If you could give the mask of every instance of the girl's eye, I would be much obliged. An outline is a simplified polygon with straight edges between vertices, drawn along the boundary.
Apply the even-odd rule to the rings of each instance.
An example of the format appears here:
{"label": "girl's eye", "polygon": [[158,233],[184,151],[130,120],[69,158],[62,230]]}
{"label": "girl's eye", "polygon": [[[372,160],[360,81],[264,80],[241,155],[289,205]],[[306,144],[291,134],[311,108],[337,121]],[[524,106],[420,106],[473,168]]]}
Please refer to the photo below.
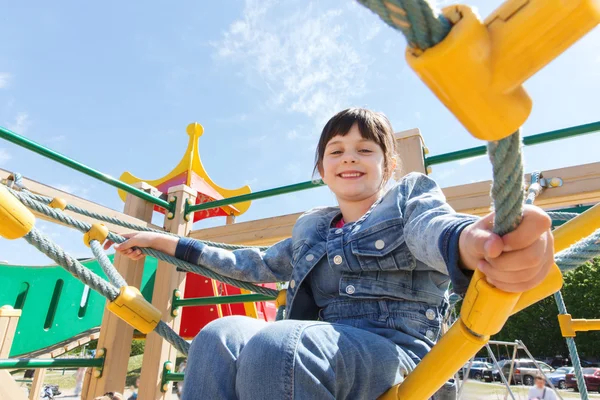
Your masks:
{"label": "girl's eye", "polygon": [[335,155],[343,153],[339,150],[335,150],[336,151],[333,151],[329,154]]}
{"label": "girl's eye", "polygon": [[373,151],[369,149],[362,149],[358,151],[361,151],[359,152],[366,153],[370,153]]}

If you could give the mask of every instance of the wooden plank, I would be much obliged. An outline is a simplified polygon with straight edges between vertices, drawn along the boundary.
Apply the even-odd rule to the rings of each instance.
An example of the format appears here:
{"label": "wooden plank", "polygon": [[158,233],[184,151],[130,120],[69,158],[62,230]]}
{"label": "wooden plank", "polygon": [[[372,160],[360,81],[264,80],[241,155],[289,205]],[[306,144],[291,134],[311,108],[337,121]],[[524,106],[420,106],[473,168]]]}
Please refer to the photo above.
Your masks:
{"label": "wooden plank", "polygon": [[21,314],[21,310],[16,310],[7,305],[0,308],[0,358],[8,358],[14,338],[18,322]]}
{"label": "wooden plank", "polygon": [[[161,383],[163,364],[167,361],[171,361],[175,367],[177,350],[155,332],[151,332],[147,335],[142,367],[141,381],[138,395],[140,399],[172,399],[170,386],[166,392],[161,392]],[[173,265],[159,260],[156,273],[155,282],[160,283],[154,285],[152,304],[161,311],[163,321],[172,328],[175,332],[179,332],[181,315],[174,317],[170,313],[174,289],[179,289],[183,294],[185,285],[185,273],[179,272]],[[165,219],[165,225],[169,231],[182,236],[187,236],[192,226],[192,222],[185,221],[184,214],[184,204],[189,199],[194,205],[197,192],[184,185],[180,185],[170,188],[169,197],[173,196],[177,198],[176,210],[173,220]]]}
{"label": "wooden plank", "polygon": [[[133,328],[128,324],[109,311],[105,311],[103,317],[98,345],[98,349],[105,348],[106,352],[103,374],[100,378],[92,378],[86,385],[88,398],[94,398],[100,396],[109,391],[113,391],[122,393],[124,389],[129,357],[133,335]],[[114,266],[128,284],[139,288],[141,284],[144,264],[144,259],[134,261],[117,253],[114,262]],[[153,213],[153,205],[132,195],[127,195],[124,212],[138,219],[150,221]],[[136,185],[140,189],[148,192],[153,188],[144,182]]]}
{"label": "wooden plank", "polygon": [[39,394],[41,393],[46,373],[46,369],[36,369],[34,373],[32,384],[29,395],[29,400],[35,400],[39,399]]}
{"label": "wooden plank", "polygon": [[[139,219],[98,204],[57,189],[47,185],[42,184],[30,179],[23,178],[24,184],[31,192],[48,197],[59,197],[65,199],[67,203],[99,214],[116,218],[130,223],[161,230],[162,228],[145,221]],[[90,224],[98,221],[92,218],[68,211],[64,211],[67,215]],[[104,222],[104,223],[111,231],[119,233],[127,233],[133,230],[116,225]],[[61,223],[41,213],[34,212],[37,218],[61,224]],[[12,174],[8,171],[0,169],[0,180],[6,179]]]}
{"label": "wooden plank", "polygon": [[8,371],[4,370],[0,370],[0,400],[28,400],[26,395],[22,388],[16,383]]}
{"label": "wooden plank", "polygon": [[[547,210],[583,204],[594,204],[600,202],[600,163],[593,163],[542,172],[545,178],[558,177],[563,180],[563,187],[546,189],[538,198],[536,204]],[[199,230],[192,231],[189,236],[195,239],[234,244],[253,245],[270,245],[280,240],[290,237],[294,223],[302,213],[297,213],[280,216]],[[444,193],[449,203],[456,211],[481,216],[486,214],[490,211],[491,203],[490,193],[491,181],[486,181],[443,188]],[[526,182],[531,178],[526,174]]]}
{"label": "wooden plank", "polygon": [[405,175],[411,172],[426,173],[425,167],[423,150],[424,148],[424,142],[419,129],[415,128],[406,131],[395,133],[397,149],[396,149],[398,161],[396,169],[394,173],[394,178],[398,180]]}

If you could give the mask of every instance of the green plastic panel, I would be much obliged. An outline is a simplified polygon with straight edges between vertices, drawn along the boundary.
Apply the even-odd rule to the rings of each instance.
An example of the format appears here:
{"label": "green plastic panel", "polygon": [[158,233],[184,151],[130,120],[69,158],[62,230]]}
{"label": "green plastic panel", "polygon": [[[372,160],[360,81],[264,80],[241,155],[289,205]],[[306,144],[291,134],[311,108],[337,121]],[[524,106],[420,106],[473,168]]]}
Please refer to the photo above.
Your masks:
{"label": "green plastic panel", "polygon": [[[92,290],[86,290],[83,284],[62,268],[55,265],[39,267],[6,265],[0,265],[0,306],[9,305],[22,310],[22,315],[19,321],[10,354],[13,357],[51,347],[89,330],[100,326],[105,306],[105,298]],[[147,256],[142,281],[142,293],[147,300],[151,300],[157,263],[156,259]],[[105,277],[100,265],[93,259],[81,263],[100,276]],[[84,291],[88,293],[84,300]],[[114,256],[110,256],[111,262]]]}

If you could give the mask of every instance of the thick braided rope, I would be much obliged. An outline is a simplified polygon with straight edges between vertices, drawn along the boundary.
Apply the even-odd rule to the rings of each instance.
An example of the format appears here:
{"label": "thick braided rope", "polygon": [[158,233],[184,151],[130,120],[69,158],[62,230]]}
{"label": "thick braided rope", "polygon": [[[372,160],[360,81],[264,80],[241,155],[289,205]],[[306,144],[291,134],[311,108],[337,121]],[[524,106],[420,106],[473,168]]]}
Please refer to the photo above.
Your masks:
{"label": "thick braided rope", "polygon": [[[119,290],[96,274],[91,271],[51,241],[49,238],[34,227],[24,238],[29,243],[35,247],[59,265],[66,269],[79,280],[107,298],[110,301],[115,300],[119,294]],[[172,344],[180,351],[187,355],[188,346],[183,346],[181,342],[185,342],[167,325],[163,323],[159,323],[156,328],[158,334],[162,336]]]}
{"label": "thick braided rope", "polygon": [[[569,352],[574,369],[578,384],[578,386],[582,400],[589,400],[587,389],[583,375],[576,345],[574,338],[570,337],[565,337]],[[555,292],[554,297],[560,314],[567,314],[567,309],[560,291],[556,293]]]}
{"label": "thick braided rope", "polygon": [[600,228],[589,236],[577,242],[566,249],[561,251],[555,255],[555,261],[560,268],[562,272],[565,272],[578,267],[596,257],[600,256]]}
{"label": "thick braided rope", "polygon": [[86,285],[98,292],[111,301],[113,301],[119,294],[118,290],[105,280],[81,264],[79,261],[72,257],[55,244],[44,234],[34,227],[24,238],[25,240],[66,270]]}
{"label": "thick braided rope", "polygon": [[[175,265],[184,270],[198,274],[257,293],[273,296],[277,296],[278,292],[276,290],[229,278],[216,273],[205,267],[189,263],[153,249],[147,248],[139,250],[146,254]],[[91,228],[90,224],[75,219],[56,209],[51,208],[30,198],[26,195],[8,188],[8,190],[24,204],[29,208],[44,214],[79,230],[80,232],[85,233]],[[116,243],[122,243],[128,239],[111,232],[108,239]]]}
{"label": "thick braided rope", "polygon": [[426,0],[358,0],[360,3],[374,12],[387,24],[403,33],[411,47],[423,50],[432,47],[444,39],[451,29],[451,23],[442,15]]}
{"label": "thick braided rope", "polygon": [[95,240],[91,240],[90,245],[91,249],[95,257],[98,261],[101,267],[111,283],[118,288],[125,286],[129,286],[125,280],[116,269],[112,263],[111,263],[103,249],[103,248],[99,241]]}
{"label": "thick braided rope", "polygon": [[580,214],[576,213],[566,212],[547,212],[547,213],[551,218],[554,221],[567,221],[572,219],[580,215]]}
{"label": "thick braided rope", "polygon": [[161,319],[155,328],[156,333],[158,334],[174,346],[178,351],[187,356],[189,352],[190,344],[182,338],[168,325],[163,321]]}
{"label": "thick braided rope", "polygon": [[[170,232],[151,228],[121,220],[121,219],[89,211],[68,203],[65,209],[101,221],[124,227],[132,230],[157,233],[180,237]],[[209,241],[199,240],[201,242],[209,246],[231,250],[247,248],[257,248],[260,250],[265,250],[269,247],[261,246],[248,246],[227,244]],[[21,192],[27,195],[31,198],[46,205],[50,204],[52,198],[34,193],[19,185],[16,186],[21,188]]]}

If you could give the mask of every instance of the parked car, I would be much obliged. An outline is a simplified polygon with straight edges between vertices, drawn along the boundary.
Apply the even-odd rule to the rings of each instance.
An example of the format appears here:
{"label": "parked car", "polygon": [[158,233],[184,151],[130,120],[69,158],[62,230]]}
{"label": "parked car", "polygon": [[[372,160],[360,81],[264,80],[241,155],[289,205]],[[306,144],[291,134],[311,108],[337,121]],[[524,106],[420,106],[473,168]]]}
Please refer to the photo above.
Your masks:
{"label": "parked car", "polygon": [[474,361],[471,366],[470,371],[469,368],[470,363],[466,363],[461,370],[458,371],[459,379],[464,379],[464,375],[468,369],[469,373],[467,378],[478,380],[483,380],[484,375],[484,371],[492,369],[492,364],[485,362],[478,361]]}
{"label": "parked car", "polygon": [[[512,379],[510,381],[511,384],[521,384],[532,386],[534,382],[535,377],[539,372],[533,360],[529,359],[516,359],[514,362]],[[554,372],[554,369],[544,362],[536,361],[545,375]],[[502,371],[507,380],[509,375],[511,364],[510,360],[507,360],[502,367]]]}
{"label": "parked car", "polygon": [[[600,391],[600,368],[594,368],[584,368],[582,370],[586,386],[589,391]],[[573,372],[566,374],[566,384],[567,388],[572,388],[576,391],[579,391],[577,380]]]}
{"label": "parked car", "polygon": [[560,367],[553,372],[546,375],[549,382],[551,382],[554,387],[561,389],[567,389],[566,382],[566,374],[573,373],[574,367]]}
{"label": "parked car", "polygon": [[[501,381],[500,373],[498,369],[494,366],[493,365],[492,369],[484,370],[483,376],[483,380],[487,382],[500,381]],[[498,360],[498,365],[501,369],[507,362],[510,363],[510,360],[500,360],[499,362]]]}

